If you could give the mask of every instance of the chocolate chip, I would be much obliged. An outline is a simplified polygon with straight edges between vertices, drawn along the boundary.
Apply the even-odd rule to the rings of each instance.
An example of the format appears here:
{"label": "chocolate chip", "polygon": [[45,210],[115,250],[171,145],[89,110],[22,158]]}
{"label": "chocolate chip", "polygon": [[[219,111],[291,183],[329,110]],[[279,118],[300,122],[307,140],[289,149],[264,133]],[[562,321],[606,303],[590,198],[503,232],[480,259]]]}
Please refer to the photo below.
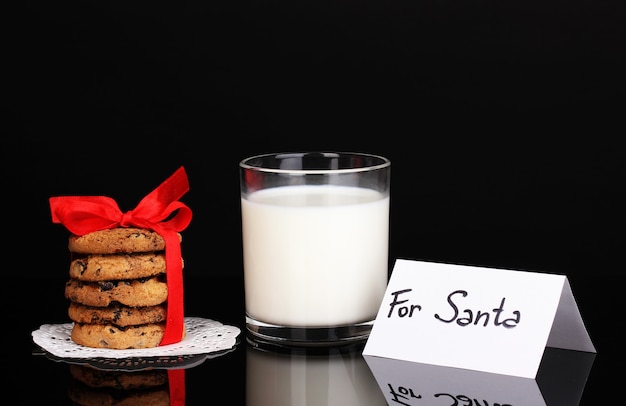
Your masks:
{"label": "chocolate chip", "polygon": [[98,283],[101,291],[108,291],[113,289],[116,285],[114,282],[110,281],[103,281],[105,282],[100,282]]}

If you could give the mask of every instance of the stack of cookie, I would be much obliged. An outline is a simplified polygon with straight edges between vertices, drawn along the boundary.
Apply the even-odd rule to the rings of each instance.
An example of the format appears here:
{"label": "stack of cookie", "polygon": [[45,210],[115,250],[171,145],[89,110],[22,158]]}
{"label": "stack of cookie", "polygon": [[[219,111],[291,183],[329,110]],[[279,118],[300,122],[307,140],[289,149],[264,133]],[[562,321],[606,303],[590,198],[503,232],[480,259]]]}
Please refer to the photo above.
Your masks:
{"label": "stack of cookie", "polygon": [[168,289],[166,279],[165,240],[154,231],[138,228],[120,228],[122,227],[91,232],[82,236],[70,235],[68,246],[72,256],[69,274],[70,278],[65,287],[65,297],[70,300],[69,317],[74,322],[71,337],[75,343],[93,348],[127,349],[148,348],[158,346],[164,336],[167,313]]}

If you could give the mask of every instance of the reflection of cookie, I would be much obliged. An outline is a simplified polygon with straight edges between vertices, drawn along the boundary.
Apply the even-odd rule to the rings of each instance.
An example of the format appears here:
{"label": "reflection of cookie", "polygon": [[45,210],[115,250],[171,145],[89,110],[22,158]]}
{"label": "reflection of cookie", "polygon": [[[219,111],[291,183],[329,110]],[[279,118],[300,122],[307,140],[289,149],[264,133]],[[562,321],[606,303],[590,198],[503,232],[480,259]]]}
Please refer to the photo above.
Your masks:
{"label": "reflection of cookie", "polygon": [[159,323],[166,320],[167,308],[164,304],[155,306],[137,307],[130,307],[117,304],[112,304],[107,307],[97,307],[82,305],[76,302],[71,302],[69,308],[68,313],[71,320],[78,323],[107,324],[114,324],[121,327],[151,323]]}
{"label": "reflection of cookie", "polygon": [[154,306],[163,303],[167,300],[168,291],[166,282],[163,274],[152,277],[135,280],[121,281],[86,282],[71,278],[66,284],[65,289],[65,295],[68,300],[90,306],[103,307],[109,306],[113,302],[118,302],[124,305],[133,307],[150,306]]}
{"label": "reflection of cookie", "polygon": [[112,390],[97,390],[76,382],[72,382],[68,390],[68,396],[73,405],[80,406],[163,406],[170,405],[169,393],[167,387],[150,390],[132,390],[128,391]]}
{"label": "reflection of cookie", "polygon": [[157,347],[162,340],[165,330],[165,323],[148,324],[135,326],[121,327],[109,325],[74,323],[71,334],[71,338],[75,343],[89,347],[99,348],[120,349],[133,349]]}
{"label": "reflection of cookie", "polygon": [[[72,235],[69,238],[69,242],[68,247],[70,252],[90,254],[110,254],[140,252],[144,252],[161,251],[165,249],[165,241],[159,234],[151,230],[139,228],[131,228],[117,227],[119,228],[105,229],[89,233],[82,236]],[[179,240],[183,240],[179,232]]]}
{"label": "reflection of cookie", "polygon": [[68,396],[73,405],[88,406],[157,406],[170,404],[169,390],[167,370],[150,370],[133,372],[113,371],[103,371],[89,367],[77,365],[70,365],[70,374],[72,379],[68,388]]}
{"label": "reflection of cookie", "polygon": [[134,279],[152,276],[166,272],[166,263],[164,254],[162,253],[149,252],[151,253],[131,254],[118,254],[104,255],[100,254],[83,256],[73,260],[70,266],[70,277],[86,281],[120,280],[125,279]]}
{"label": "reflection of cookie", "polygon": [[116,370],[101,370],[89,366],[70,364],[69,366],[70,374],[74,379],[94,388],[112,388],[128,390],[128,389],[149,388],[165,385],[168,381],[167,371],[163,369],[149,369],[138,371],[129,372]]}

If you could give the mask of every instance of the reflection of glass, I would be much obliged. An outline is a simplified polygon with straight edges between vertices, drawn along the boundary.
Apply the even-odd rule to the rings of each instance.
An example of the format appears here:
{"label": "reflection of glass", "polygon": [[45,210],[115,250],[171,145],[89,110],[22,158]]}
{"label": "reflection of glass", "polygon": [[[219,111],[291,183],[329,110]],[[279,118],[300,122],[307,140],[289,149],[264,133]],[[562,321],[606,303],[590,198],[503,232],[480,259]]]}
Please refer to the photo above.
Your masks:
{"label": "reflection of glass", "polygon": [[287,348],[249,340],[246,351],[246,406],[265,406],[298,405],[313,406],[317,405],[366,406],[387,404],[370,370],[361,354],[363,345],[358,344],[326,348]]}

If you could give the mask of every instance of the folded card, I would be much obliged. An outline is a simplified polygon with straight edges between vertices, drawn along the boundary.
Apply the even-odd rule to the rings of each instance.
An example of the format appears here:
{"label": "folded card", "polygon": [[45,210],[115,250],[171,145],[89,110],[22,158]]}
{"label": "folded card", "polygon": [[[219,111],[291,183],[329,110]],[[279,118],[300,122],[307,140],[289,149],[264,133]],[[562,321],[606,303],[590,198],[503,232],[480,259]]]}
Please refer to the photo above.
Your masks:
{"label": "folded card", "polygon": [[596,353],[595,348],[585,327],[568,280],[564,275],[397,259],[372,330],[363,351],[363,356],[373,356],[529,378],[535,378],[546,346]]}

